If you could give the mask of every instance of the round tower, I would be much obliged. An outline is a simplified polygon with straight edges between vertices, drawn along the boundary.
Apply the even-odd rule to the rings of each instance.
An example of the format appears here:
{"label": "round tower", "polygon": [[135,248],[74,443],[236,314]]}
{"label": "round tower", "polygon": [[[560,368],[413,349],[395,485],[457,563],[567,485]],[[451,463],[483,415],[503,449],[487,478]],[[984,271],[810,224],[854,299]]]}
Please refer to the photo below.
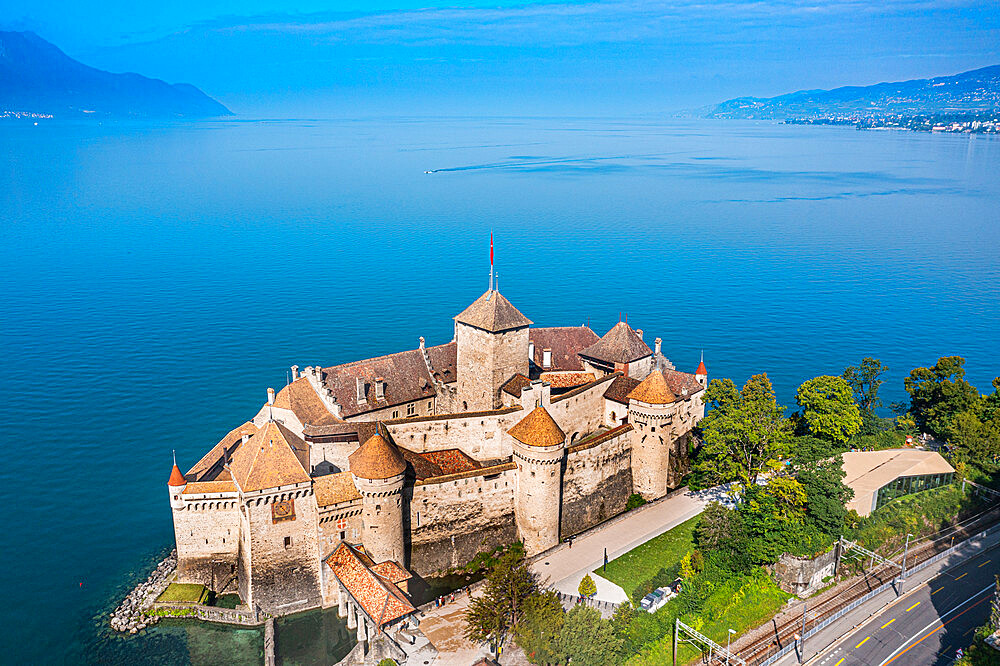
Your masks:
{"label": "round tower", "polygon": [[403,498],[402,493],[407,465],[397,448],[378,432],[348,457],[350,470],[359,493],[362,497],[362,517],[363,525],[362,542],[369,555],[376,563],[388,560],[394,561],[406,568],[403,523]]}
{"label": "round tower", "polygon": [[507,432],[513,439],[513,458],[517,467],[514,508],[517,530],[528,557],[559,544],[562,479],[562,464],[565,454],[565,435],[545,408],[541,404]]}
{"label": "round tower", "polygon": [[170,505],[173,510],[182,509],[184,504],[181,495],[187,483],[187,482],[176,463],[176,459],[174,459],[174,464],[168,482],[168,488],[170,496]]}
{"label": "round tower", "polygon": [[670,480],[671,452],[674,440],[674,403],[677,399],[669,387],[662,371],[655,370],[628,394],[629,404],[629,423],[633,425],[632,437],[631,462],[633,481],[633,490],[649,501],[665,496]]}

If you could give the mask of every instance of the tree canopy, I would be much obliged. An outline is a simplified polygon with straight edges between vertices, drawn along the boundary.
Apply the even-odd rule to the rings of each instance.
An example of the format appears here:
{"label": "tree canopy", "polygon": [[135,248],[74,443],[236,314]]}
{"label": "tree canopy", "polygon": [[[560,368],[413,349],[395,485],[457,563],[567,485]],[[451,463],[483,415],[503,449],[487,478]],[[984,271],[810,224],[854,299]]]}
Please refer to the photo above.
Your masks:
{"label": "tree canopy", "polygon": [[845,378],[826,375],[807,380],[799,388],[796,395],[797,402],[802,409],[802,417],[810,433],[816,437],[838,443],[845,443],[860,430],[862,422],[859,406],[855,403],[851,386]]}
{"label": "tree canopy", "polygon": [[737,482],[745,489],[755,484],[761,473],[780,468],[779,458],[787,453],[791,437],[791,426],[783,414],[785,409],[777,404],[773,388],[766,374],[759,374],[751,377],[740,391],[730,379],[713,379],[706,390],[703,399],[711,409],[700,423],[703,445],[692,467],[708,481],[714,483]]}
{"label": "tree canopy", "polygon": [[526,601],[538,594],[538,577],[528,568],[522,548],[511,548],[502,554],[488,575],[481,595],[471,599],[466,615],[466,637],[473,641],[498,646],[502,645],[508,633],[517,626],[524,613]]}
{"label": "tree canopy", "polygon": [[881,376],[890,369],[884,365],[879,360],[871,357],[865,357],[859,366],[848,366],[841,375],[851,387],[860,409],[864,415],[874,416],[875,411],[882,403],[879,397],[879,389],[883,382]]}
{"label": "tree canopy", "polygon": [[965,359],[958,356],[941,357],[933,367],[916,367],[905,380],[905,389],[910,394],[911,413],[920,428],[942,439],[947,439],[952,419],[961,412],[973,410],[980,398],[978,390],[964,379],[965,373],[964,367]]}

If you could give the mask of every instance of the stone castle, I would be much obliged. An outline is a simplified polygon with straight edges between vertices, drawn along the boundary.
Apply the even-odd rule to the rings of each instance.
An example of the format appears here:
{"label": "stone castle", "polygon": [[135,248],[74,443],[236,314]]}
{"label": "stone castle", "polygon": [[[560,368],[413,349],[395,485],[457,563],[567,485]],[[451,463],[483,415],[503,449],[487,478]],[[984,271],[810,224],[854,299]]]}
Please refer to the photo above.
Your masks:
{"label": "stone castle", "polygon": [[407,595],[407,579],[466,563],[478,553],[519,540],[531,556],[623,511],[631,493],[650,500],[664,496],[682,477],[690,430],[705,413],[701,398],[708,381],[704,362],[691,374],[678,371],[662,353],[659,337],[651,350],[641,332],[620,321],[600,339],[588,326],[538,328],[492,287],[456,317],[453,341],[428,347],[421,337],[417,349],[332,367],[291,367],[291,381],[279,392],[267,389],[267,402],[253,419],[232,430],[184,475],[175,463],[168,483],[181,582],[199,582],[219,592],[236,590],[247,606],[277,615],[337,605],[351,627],[384,630],[414,612]]}

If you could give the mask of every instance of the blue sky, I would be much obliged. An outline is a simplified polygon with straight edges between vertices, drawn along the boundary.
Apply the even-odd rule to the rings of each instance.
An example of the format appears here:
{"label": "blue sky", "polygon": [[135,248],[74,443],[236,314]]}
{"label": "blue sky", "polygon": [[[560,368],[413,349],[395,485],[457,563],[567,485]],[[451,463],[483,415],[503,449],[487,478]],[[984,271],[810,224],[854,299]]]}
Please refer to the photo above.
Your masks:
{"label": "blue sky", "polygon": [[149,3],[52,0],[33,4],[0,0],[0,28],[34,30],[85,63],[114,71],[135,71],[167,80],[191,82],[242,114],[283,116],[418,113],[558,114],[657,113],[707,104],[740,95],[770,96],[794,90],[942,75],[1000,62],[1000,3],[956,0],[781,0],[609,0],[589,2],[414,2],[406,0],[283,3],[266,0]]}

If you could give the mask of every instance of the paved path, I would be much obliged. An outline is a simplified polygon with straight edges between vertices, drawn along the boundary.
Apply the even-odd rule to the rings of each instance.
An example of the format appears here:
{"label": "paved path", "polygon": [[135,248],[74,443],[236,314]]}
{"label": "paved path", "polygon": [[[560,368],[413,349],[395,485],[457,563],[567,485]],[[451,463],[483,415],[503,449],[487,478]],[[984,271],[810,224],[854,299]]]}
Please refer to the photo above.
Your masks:
{"label": "paved path", "polygon": [[[698,492],[684,491],[632,511],[574,539],[572,547],[563,546],[532,565],[532,569],[540,576],[543,582],[566,594],[578,595],[578,586],[583,577],[603,564],[605,547],[610,561],[683,522],[701,513],[710,501],[722,499],[726,489],[715,488]],[[596,599],[616,603],[627,600],[626,591],[614,583],[598,576],[594,578],[598,590]]]}

